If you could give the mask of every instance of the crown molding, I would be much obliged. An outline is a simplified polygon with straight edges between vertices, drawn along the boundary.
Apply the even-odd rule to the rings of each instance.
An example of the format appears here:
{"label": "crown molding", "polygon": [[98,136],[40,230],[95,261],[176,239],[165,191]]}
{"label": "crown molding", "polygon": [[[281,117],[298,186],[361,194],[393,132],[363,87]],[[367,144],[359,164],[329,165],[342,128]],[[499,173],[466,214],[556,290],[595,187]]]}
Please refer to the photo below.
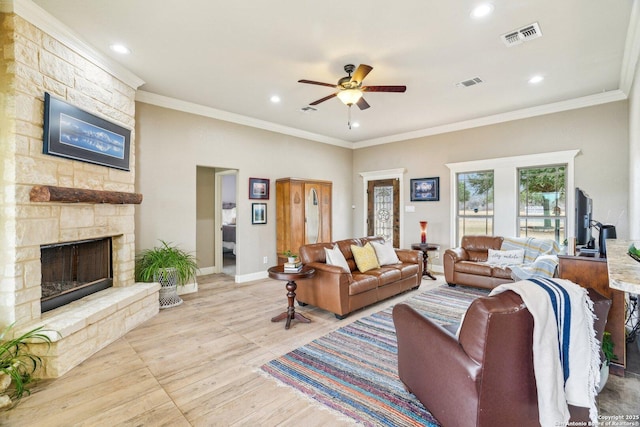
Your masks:
{"label": "crown molding", "polygon": [[11,8],[10,12],[13,12],[51,36],[94,64],[122,81],[126,84],[135,89],[144,84],[143,80],[124,67],[109,58],[95,49],[65,25],[47,12],[38,6],[30,0],[2,0],[0,3],[0,10],[7,8]]}
{"label": "crown molding", "polygon": [[353,144],[353,148],[356,149],[430,136],[501,123],[565,111],[593,106],[627,99],[627,95],[620,90],[614,90],[592,95],[573,99],[504,113],[438,126],[400,134],[357,142]]}
{"label": "crown molding", "polygon": [[205,106],[145,91],[139,90],[136,93],[136,101],[175,110],[194,114],[224,121],[252,127],[323,143],[338,146],[345,148],[352,148],[352,143],[342,140],[273,123]]}

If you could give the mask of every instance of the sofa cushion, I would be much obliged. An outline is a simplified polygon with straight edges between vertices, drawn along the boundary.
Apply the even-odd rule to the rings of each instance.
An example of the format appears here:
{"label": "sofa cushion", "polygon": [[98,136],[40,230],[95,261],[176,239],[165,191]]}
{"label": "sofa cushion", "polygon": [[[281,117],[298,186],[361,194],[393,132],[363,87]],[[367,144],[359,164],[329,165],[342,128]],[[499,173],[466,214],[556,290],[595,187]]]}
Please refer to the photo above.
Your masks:
{"label": "sofa cushion", "polygon": [[375,251],[373,247],[370,243],[368,243],[362,247],[354,245],[351,245],[351,250],[354,259],[359,271],[363,273],[373,269],[379,268],[380,266],[377,259]]}
{"label": "sofa cushion", "polygon": [[470,261],[486,262],[488,253],[488,249],[493,249],[497,250],[501,249],[503,239],[502,237],[470,235],[472,236],[463,236],[461,243],[461,247],[465,249],[468,255]]}
{"label": "sofa cushion", "polygon": [[388,284],[393,283],[401,279],[402,277],[401,271],[391,266],[381,267],[367,271],[365,274],[377,277],[378,281],[378,286],[384,286]]}
{"label": "sofa cushion", "polygon": [[493,265],[518,265],[523,263],[524,257],[524,249],[506,250],[498,250],[488,249],[488,254],[487,263]]}
{"label": "sofa cushion", "polygon": [[454,267],[456,272],[461,273],[471,274],[485,276],[492,276],[492,267],[487,264],[470,261],[462,261],[457,263],[456,263]]}
{"label": "sofa cushion", "polygon": [[507,279],[512,279],[512,273],[511,269],[507,266],[492,266],[492,272],[491,276],[496,278]]}
{"label": "sofa cushion", "polygon": [[353,275],[353,281],[349,287],[349,295],[356,295],[368,291],[376,289],[378,285],[378,278],[374,276],[366,274],[355,272]]}
{"label": "sofa cushion", "polygon": [[332,249],[324,248],[326,259],[326,264],[338,266],[342,267],[346,272],[350,272],[349,266],[344,256],[337,245],[334,245]]}
{"label": "sofa cushion", "polygon": [[400,262],[394,248],[391,244],[387,243],[383,244],[375,241],[370,242],[374,249],[378,260],[378,263],[382,266],[396,264]]}
{"label": "sofa cushion", "polygon": [[391,267],[395,268],[401,272],[401,277],[404,278],[410,277],[418,274],[419,268],[420,268],[418,264],[408,263],[404,263],[400,264],[396,264]]}

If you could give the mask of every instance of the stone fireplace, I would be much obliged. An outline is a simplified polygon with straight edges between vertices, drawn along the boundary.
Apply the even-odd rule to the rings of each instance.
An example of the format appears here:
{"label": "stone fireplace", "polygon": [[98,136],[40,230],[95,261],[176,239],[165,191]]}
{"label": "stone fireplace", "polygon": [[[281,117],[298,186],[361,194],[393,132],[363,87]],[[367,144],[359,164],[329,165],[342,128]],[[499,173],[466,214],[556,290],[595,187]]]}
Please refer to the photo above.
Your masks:
{"label": "stone fireplace", "polygon": [[[33,351],[42,356],[44,364],[40,376],[47,378],[60,376],[127,332],[158,313],[158,283],[135,283],[135,206],[143,198],[135,193],[135,91],[142,81],[129,73],[109,66],[108,60],[95,60],[93,53],[81,52],[83,44],[66,38],[70,35],[57,29],[61,24],[26,6],[20,9],[20,14],[0,9],[0,93],[5,97],[0,102],[0,225],[0,321],[1,328],[13,323],[15,334],[43,326],[53,341],[50,348],[40,344],[33,347]],[[44,92],[132,130],[129,171],[43,154]],[[48,262],[46,248],[55,251],[70,242],[91,242],[104,239],[109,242],[109,255],[94,253],[96,257],[90,264],[108,257],[106,271],[91,271],[78,262],[68,271],[69,277],[49,280],[49,273],[41,267]],[[105,278],[109,286],[55,308],[43,307],[42,297],[48,298],[49,287],[63,286],[47,282],[89,283],[88,287]],[[67,248],[72,263],[79,261],[73,249]],[[85,279],[86,272],[106,277]],[[52,268],[57,272],[64,262]],[[59,194],[72,194],[68,199]]]}

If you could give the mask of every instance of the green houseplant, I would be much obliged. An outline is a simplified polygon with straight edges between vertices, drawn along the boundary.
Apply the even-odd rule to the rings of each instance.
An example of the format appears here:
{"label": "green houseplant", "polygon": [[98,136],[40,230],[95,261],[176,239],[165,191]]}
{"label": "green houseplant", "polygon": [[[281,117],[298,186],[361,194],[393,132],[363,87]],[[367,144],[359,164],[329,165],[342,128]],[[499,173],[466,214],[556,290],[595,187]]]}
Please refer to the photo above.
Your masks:
{"label": "green houseplant", "polygon": [[295,262],[297,259],[297,255],[295,254],[290,250],[286,250],[283,254],[288,260],[288,262]]}
{"label": "green houseplant", "polygon": [[32,376],[42,363],[41,358],[31,352],[28,346],[29,343],[44,342],[48,347],[51,343],[51,339],[42,330],[42,326],[24,333],[19,336],[8,339],[6,337],[13,326],[13,324],[5,328],[0,335],[0,409],[5,409],[11,407],[15,404],[25,395],[29,395],[28,385],[33,380]]}
{"label": "green houseplant", "polygon": [[614,354],[614,344],[612,340],[610,332],[605,331],[603,334],[601,346],[605,359],[602,363],[601,367],[600,376],[600,382],[598,386],[598,393],[602,390],[606,384],[609,374],[609,366],[612,360],[617,360],[618,356]]}
{"label": "green houseplant", "polygon": [[193,255],[182,250],[171,244],[161,240],[161,246],[157,246],[153,248],[144,250],[136,256],[135,269],[136,280],[144,282],[157,282],[161,284],[160,297],[160,308],[168,308],[181,304],[183,301],[177,294],[176,288],[185,284],[195,279],[198,268],[196,259]]}

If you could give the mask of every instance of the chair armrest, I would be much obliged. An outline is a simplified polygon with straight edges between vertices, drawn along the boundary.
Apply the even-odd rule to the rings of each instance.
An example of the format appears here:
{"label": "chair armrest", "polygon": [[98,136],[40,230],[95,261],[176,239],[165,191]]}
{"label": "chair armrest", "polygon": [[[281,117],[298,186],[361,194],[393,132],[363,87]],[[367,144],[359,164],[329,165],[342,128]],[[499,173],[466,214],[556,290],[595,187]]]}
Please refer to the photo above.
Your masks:
{"label": "chair armrest", "polygon": [[[445,425],[449,417],[471,421],[476,419],[477,414],[473,413],[473,401],[477,402],[481,369],[480,365],[469,358],[458,342],[455,336],[439,325],[426,318],[406,304],[397,304],[393,310],[393,318],[396,330],[398,350],[398,370],[400,379],[417,398]],[[464,405],[459,404],[461,396],[467,401]],[[466,414],[467,408],[470,413]]]}

